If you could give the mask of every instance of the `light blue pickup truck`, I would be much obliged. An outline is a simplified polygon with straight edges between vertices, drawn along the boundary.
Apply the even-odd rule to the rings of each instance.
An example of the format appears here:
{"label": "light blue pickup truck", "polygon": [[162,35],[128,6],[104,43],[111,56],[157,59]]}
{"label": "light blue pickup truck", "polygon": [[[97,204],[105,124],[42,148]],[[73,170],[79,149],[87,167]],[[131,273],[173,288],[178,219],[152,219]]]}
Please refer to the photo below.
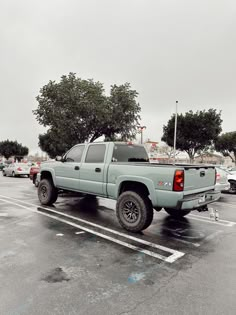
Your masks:
{"label": "light blue pickup truck", "polygon": [[59,191],[79,192],[85,194],[103,197],[117,200],[116,209],[117,218],[122,227],[129,231],[136,232],[144,230],[151,224],[153,217],[153,208],[159,212],[163,207],[168,214],[177,217],[181,217],[186,215],[195,209],[200,211],[207,210],[207,204],[216,201],[220,196],[220,192],[215,191],[216,172],[214,166],[199,165],[163,164],[157,164],[149,163],[148,156],[144,146],[129,143],[117,142],[96,142],[98,143],[78,144],[71,148],[63,157],[60,161],[42,163],[40,168],[39,179],[38,196],[42,205],[52,205],[57,199]]}

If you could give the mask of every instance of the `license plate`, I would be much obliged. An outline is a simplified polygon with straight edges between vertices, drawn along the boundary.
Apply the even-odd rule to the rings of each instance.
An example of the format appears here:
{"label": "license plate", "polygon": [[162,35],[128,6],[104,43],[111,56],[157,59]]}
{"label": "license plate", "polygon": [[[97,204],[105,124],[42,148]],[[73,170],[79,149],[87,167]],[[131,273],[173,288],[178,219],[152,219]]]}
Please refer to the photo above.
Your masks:
{"label": "license plate", "polygon": [[199,199],[199,203],[201,203],[205,202],[205,194],[203,197],[202,195]]}

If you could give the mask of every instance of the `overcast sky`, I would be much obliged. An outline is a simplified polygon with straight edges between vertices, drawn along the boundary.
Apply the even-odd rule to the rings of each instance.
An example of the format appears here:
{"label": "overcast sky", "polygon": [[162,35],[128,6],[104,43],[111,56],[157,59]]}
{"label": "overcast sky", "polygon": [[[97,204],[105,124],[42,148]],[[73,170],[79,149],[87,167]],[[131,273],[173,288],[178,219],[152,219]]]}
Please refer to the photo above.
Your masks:
{"label": "overcast sky", "polygon": [[108,92],[110,85],[130,82],[132,87],[139,92],[139,100],[142,110],[142,124],[148,126],[143,136],[157,142],[161,139],[163,126],[175,110],[175,101],[179,100],[179,112],[202,109],[216,108],[222,110],[223,132],[235,131],[236,87],[236,0],[82,0],[10,0],[0,1],[0,140],[15,140],[29,147],[34,153],[38,146],[38,134],[45,131],[36,121],[31,111],[37,107],[36,98],[40,88],[50,80],[59,80],[61,75],[73,72],[83,79],[93,78],[104,83]]}

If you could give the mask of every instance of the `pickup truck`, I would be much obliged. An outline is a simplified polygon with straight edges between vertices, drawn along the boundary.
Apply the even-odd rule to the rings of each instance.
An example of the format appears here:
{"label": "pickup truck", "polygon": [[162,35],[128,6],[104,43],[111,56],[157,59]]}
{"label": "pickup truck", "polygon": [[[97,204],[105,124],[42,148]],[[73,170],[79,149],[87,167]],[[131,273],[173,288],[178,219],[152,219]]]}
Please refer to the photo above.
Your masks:
{"label": "pickup truck", "polygon": [[214,166],[199,165],[163,164],[157,164],[149,163],[148,155],[144,146],[130,143],[116,142],[95,142],[97,143],[79,144],[74,146],[58,161],[41,163],[39,176],[38,177],[39,182],[38,193],[39,200],[42,205],[51,205],[56,202],[58,195],[58,191],[80,192],[80,193],[108,198],[117,200],[116,207],[116,215],[121,226],[127,230],[133,232],[138,232],[144,230],[151,224],[153,217],[153,209],[160,211],[163,207],[169,215],[177,217],[183,217],[195,209],[200,211],[207,210],[207,204],[218,200],[220,196],[220,192],[215,190],[216,172]]}

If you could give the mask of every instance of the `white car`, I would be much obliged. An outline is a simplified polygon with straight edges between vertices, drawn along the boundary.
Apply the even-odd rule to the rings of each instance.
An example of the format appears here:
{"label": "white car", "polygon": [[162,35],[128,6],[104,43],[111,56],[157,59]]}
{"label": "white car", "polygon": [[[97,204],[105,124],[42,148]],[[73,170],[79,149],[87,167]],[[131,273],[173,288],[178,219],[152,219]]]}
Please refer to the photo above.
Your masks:
{"label": "white car", "polygon": [[3,176],[11,176],[15,177],[16,176],[27,175],[29,178],[30,171],[30,167],[25,163],[11,163],[13,164],[9,164],[6,168],[5,166],[2,172]]}
{"label": "white car", "polygon": [[228,175],[228,182],[230,183],[230,187],[229,192],[234,193],[236,193],[236,173],[233,173],[229,172]]}
{"label": "white car", "polygon": [[228,169],[228,172],[231,174],[236,174],[236,167]]}
{"label": "white car", "polygon": [[229,191],[230,189],[230,183],[228,181],[228,172],[223,169],[219,167],[216,167],[216,181],[215,190],[218,191]]}

